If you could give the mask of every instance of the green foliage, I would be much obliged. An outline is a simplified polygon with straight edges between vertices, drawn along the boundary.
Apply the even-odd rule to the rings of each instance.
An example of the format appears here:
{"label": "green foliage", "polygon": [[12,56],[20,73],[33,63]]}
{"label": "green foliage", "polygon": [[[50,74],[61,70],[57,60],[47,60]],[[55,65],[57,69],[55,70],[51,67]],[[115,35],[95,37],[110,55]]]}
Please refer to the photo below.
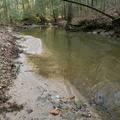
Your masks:
{"label": "green foliage", "polygon": [[[37,19],[48,18],[52,19],[51,18],[57,19],[59,15],[60,16],[63,16],[61,17],[66,18],[68,13],[68,3],[63,1],[64,0],[0,0],[0,20],[3,21],[10,22],[14,22],[24,20],[27,18],[28,19],[32,19],[30,18],[36,19],[36,17],[38,22],[39,20]],[[80,2],[97,8],[104,11],[104,10],[109,8],[110,7],[114,5],[116,5],[120,4],[120,0],[72,0],[75,1]],[[83,7],[79,5],[75,5],[73,4],[72,8],[72,12],[74,16],[80,16],[86,12],[89,14],[89,12],[95,12],[85,7]]]}

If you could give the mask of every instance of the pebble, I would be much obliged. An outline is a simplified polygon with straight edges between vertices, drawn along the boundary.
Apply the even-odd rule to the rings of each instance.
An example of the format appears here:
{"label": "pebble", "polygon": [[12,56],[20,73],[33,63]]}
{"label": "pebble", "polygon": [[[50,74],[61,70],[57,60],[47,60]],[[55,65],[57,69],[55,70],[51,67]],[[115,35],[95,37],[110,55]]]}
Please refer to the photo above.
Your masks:
{"label": "pebble", "polygon": [[60,95],[58,95],[54,96],[58,99],[60,99]]}
{"label": "pebble", "polygon": [[82,118],[79,119],[81,120],[87,120],[87,118],[86,117],[82,117]]}
{"label": "pebble", "polygon": [[48,99],[50,103],[52,103],[54,106],[55,102],[52,98],[49,97]]}
{"label": "pebble", "polygon": [[91,115],[87,113],[89,112],[85,111],[81,111],[82,116],[89,117],[91,117]]}
{"label": "pebble", "polygon": [[28,114],[32,113],[34,111],[31,109],[27,110],[26,110]]}
{"label": "pebble", "polygon": [[78,109],[75,103],[72,103],[71,105],[73,110],[74,109],[76,111],[78,111]]}
{"label": "pebble", "polygon": [[65,105],[67,104],[62,104],[61,106],[60,104],[60,109],[67,110],[69,108]]}
{"label": "pebble", "polygon": [[85,107],[88,107],[88,103],[83,103],[84,108]]}
{"label": "pebble", "polygon": [[47,98],[48,97],[38,97],[36,101],[39,102],[45,103]]}
{"label": "pebble", "polygon": [[79,100],[75,100],[75,103],[78,109],[81,109],[83,105],[82,101]]}
{"label": "pebble", "polygon": [[54,102],[53,107],[56,108],[60,108],[60,103],[58,102]]}

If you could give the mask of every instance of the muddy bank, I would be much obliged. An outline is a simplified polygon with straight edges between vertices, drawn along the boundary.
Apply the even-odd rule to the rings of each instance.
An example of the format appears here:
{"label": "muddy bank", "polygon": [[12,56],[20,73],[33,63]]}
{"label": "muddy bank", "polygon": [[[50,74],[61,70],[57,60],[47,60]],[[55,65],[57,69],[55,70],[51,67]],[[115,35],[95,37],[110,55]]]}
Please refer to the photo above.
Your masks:
{"label": "muddy bank", "polygon": [[116,19],[112,19],[100,14],[96,15],[88,15],[84,17],[78,18],[73,18],[73,19],[70,24],[66,24],[68,23],[66,21],[62,21],[58,22],[58,26],[60,27],[64,27],[66,30],[74,32],[87,32],[89,34],[98,34],[106,36],[120,38],[120,15],[119,13],[120,5],[116,5],[118,6],[114,6],[114,7],[107,10],[104,12],[106,13],[112,16],[114,16],[112,17]]}
{"label": "muddy bank", "polygon": [[104,20],[105,21],[101,20],[103,21],[100,20],[104,18],[100,17],[96,17],[94,18],[86,19],[82,20],[75,24],[67,24],[66,29],[67,30],[74,32],[80,31],[83,32],[87,32],[89,34],[99,34],[105,36],[120,38],[120,26],[119,22],[120,24],[120,19],[118,18],[114,19],[116,20],[110,21],[108,22]]}

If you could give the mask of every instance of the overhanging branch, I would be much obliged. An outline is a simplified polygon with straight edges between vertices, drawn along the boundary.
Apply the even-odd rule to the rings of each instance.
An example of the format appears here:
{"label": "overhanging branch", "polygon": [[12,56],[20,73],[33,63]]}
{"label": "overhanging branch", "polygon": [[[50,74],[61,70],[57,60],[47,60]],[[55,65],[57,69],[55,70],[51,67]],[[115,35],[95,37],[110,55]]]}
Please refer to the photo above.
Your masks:
{"label": "overhanging branch", "polygon": [[78,2],[77,2],[70,0],[61,0],[64,1],[72,3],[81,5],[87,7],[96,11],[112,19],[116,19],[114,17],[110,15],[99,10],[91,6]]}

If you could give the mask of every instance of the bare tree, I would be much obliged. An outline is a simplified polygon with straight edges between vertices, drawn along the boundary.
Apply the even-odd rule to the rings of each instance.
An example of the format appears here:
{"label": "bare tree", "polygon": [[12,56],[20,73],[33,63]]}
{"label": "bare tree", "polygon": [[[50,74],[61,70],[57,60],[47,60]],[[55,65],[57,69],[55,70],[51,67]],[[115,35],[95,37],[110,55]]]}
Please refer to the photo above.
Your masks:
{"label": "bare tree", "polygon": [[110,15],[99,10],[91,6],[78,2],[77,2],[70,0],[61,0],[64,1],[72,3],[81,5],[87,7],[96,11],[112,19],[116,19],[114,17]]}

